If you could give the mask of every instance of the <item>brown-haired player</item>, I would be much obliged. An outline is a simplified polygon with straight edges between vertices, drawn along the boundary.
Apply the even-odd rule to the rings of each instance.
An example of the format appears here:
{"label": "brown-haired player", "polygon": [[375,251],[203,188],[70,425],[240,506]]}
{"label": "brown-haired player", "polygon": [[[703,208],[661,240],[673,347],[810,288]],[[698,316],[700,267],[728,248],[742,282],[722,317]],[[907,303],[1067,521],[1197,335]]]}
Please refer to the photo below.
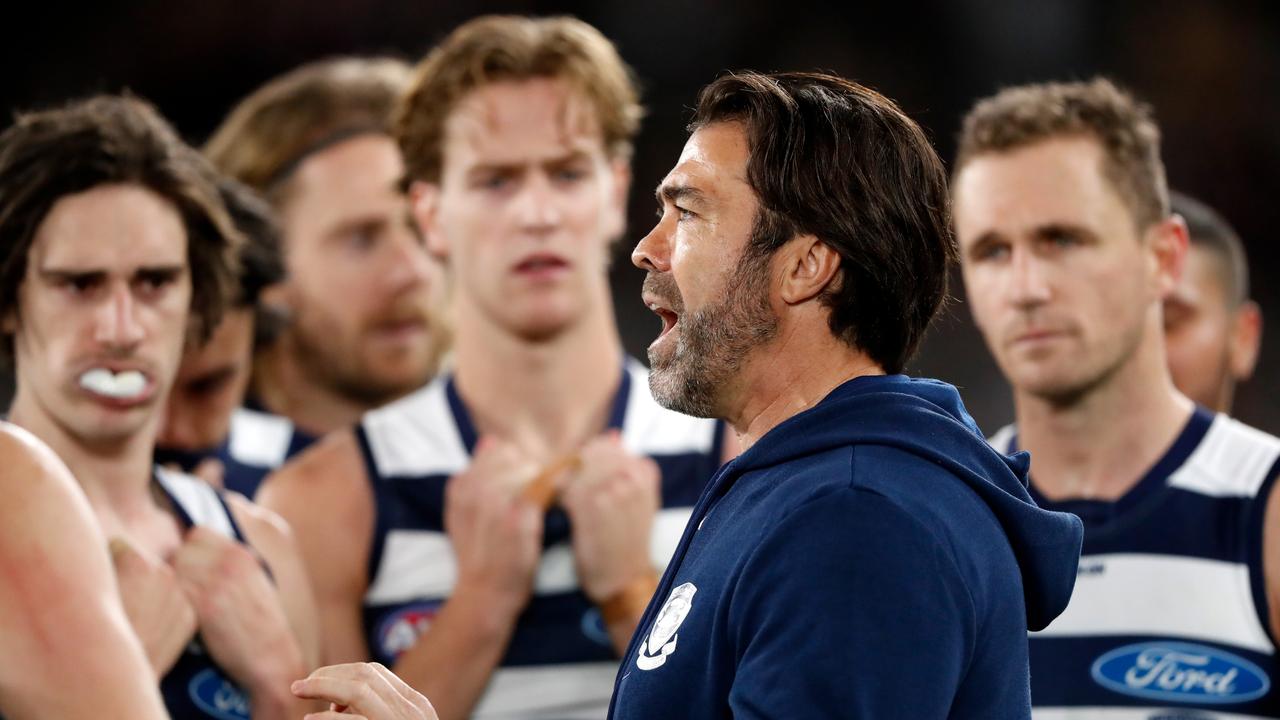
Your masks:
{"label": "brown-haired player", "polygon": [[236,495],[223,495],[192,477],[155,468],[152,457],[163,405],[186,342],[204,339],[218,322],[234,290],[234,254],[239,243],[204,159],[185,145],[151,107],[136,99],[102,96],[46,111],[23,114],[0,137],[0,309],[6,350],[13,351],[17,388],[9,419],[47,444],[72,471],[110,543],[123,605],[151,663],[173,717],[293,717],[304,708],[289,693],[289,681],[312,665],[318,653],[310,591],[292,541],[279,518]]}
{"label": "brown-haired player", "polygon": [[952,190],[968,303],[993,355],[1013,388],[1017,421],[992,438],[997,449],[1031,451],[1031,490],[1041,506],[1076,513],[1086,524],[1080,571],[1071,603],[1055,623],[1031,637],[1032,698],[1037,718],[1140,718],[1194,714],[1198,717],[1278,717],[1276,630],[1280,614],[1280,523],[1273,487],[1280,457],[1280,440],[1200,407],[1176,390],[1166,362],[1163,305],[1177,284],[1187,250],[1187,227],[1170,210],[1157,126],[1150,109],[1105,79],[1014,87],[977,103],[964,121]]}
{"label": "brown-haired player", "polygon": [[366,415],[354,431],[334,435],[268,481],[260,497],[294,523],[319,592],[331,662],[377,658],[431,698],[443,717],[601,717],[608,701],[618,659],[685,525],[691,506],[723,458],[723,427],[662,409],[652,398],[645,369],[622,354],[607,277],[611,243],[623,233],[631,144],[641,113],[631,75],[611,43],[592,27],[571,18],[484,17],[460,26],[422,61],[395,117],[414,214],[434,250],[446,258],[451,276],[456,370],[400,401]]}
{"label": "brown-haired player", "polygon": [[409,65],[390,58],[340,58],[307,64],[266,83],[239,103],[208,142],[204,151],[218,169],[247,184],[269,200],[279,217],[286,279],[264,297],[267,304],[287,317],[276,338],[257,352],[246,407],[235,414],[227,442],[219,454],[227,487],[252,495],[263,477],[324,433],[351,426],[361,414],[422,386],[434,373],[448,337],[439,313],[444,291],[439,264],[429,256],[411,222],[407,200],[396,186],[404,171],[399,150],[389,133],[389,113],[410,79]]}

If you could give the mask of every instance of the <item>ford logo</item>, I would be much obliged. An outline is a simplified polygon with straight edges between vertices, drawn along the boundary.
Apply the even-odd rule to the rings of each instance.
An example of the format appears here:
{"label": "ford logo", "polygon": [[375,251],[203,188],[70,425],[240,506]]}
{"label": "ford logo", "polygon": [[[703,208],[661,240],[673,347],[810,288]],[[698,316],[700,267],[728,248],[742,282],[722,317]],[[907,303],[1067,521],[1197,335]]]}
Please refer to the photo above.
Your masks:
{"label": "ford logo", "polygon": [[208,715],[219,720],[248,720],[250,716],[249,698],[236,686],[215,669],[210,668],[197,673],[189,684],[189,694],[191,699],[198,708]]}
{"label": "ford logo", "polygon": [[1152,642],[1125,646],[1102,655],[1092,664],[1091,675],[1095,681],[1108,689],[1127,695],[1164,701],[1195,703],[1241,703],[1261,697],[1270,689],[1270,679],[1258,666],[1238,656],[1203,645],[1174,642]]}

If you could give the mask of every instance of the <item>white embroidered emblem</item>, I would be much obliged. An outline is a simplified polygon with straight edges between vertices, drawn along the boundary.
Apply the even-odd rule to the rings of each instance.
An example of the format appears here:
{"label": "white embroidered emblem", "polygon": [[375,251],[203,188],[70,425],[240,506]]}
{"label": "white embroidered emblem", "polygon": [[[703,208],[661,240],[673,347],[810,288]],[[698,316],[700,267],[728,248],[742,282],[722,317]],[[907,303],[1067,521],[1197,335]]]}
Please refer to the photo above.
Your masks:
{"label": "white embroidered emblem", "polygon": [[684,583],[674,589],[660,611],[647,638],[642,643],[636,663],[638,668],[646,671],[661,667],[676,648],[678,637],[676,633],[690,611],[693,597],[698,589],[691,583]]}

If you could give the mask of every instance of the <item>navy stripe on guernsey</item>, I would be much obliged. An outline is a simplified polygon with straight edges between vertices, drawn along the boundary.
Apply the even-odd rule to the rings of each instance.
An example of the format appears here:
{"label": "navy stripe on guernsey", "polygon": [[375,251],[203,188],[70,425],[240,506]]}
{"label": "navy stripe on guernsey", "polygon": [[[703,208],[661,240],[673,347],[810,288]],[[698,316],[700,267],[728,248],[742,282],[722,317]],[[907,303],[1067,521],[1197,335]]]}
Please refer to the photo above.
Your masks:
{"label": "navy stripe on guernsey", "polygon": [[[206,652],[197,636],[184,651],[174,666],[161,680],[161,692],[170,717],[176,720],[243,720],[250,717],[249,697],[216,664]],[[197,525],[206,527],[244,543],[244,538],[221,494],[206,483],[192,476],[156,467],[155,474],[157,484],[167,494],[184,530]]]}
{"label": "navy stripe on guernsey", "polygon": [[224,487],[252,498],[265,477],[311,445],[318,438],[299,429],[289,418],[270,413],[251,403],[247,403],[246,407],[238,408],[233,415],[227,440],[218,450],[216,456],[222,462],[224,471]]}
{"label": "navy stripe on guernsey", "polygon": [[[440,378],[413,394],[366,415],[356,432],[373,486],[376,508],[376,524],[364,611],[365,631],[373,658],[388,665],[415,641],[453,590],[458,572],[443,523],[445,481],[468,465],[477,438],[474,425],[449,376]],[[544,551],[536,576],[533,599],[520,617],[506,653],[475,713],[476,718],[604,718],[619,663],[599,613],[581,591],[575,574],[568,519],[563,510],[552,507],[545,520]],[[655,569],[665,569],[701,491],[721,464],[723,424],[689,417],[661,408],[648,392],[648,371],[635,360],[627,360],[607,426],[620,430],[626,449],[653,458],[662,470],[662,506],[655,521],[650,550]]]}
{"label": "navy stripe on guernsey", "polygon": [[[1191,718],[1280,718],[1280,667],[1270,624],[1262,566],[1262,526],[1267,500],[1280,465],[1280,439],[1199,407],[1168,451],[1131,490],[1115,502],[1079,500],[1051,501],[1035,490],[1032,457],[1032,494],[1040,506],[1075,513],[1084,521],[1085,533],[1076,586],[1067,609],[1044,631],[1030,635],[1033,714],[1037,720]],[[992,437],[992,445],[1006,453],[1017,449],[1017,431],[1010,425]]]}

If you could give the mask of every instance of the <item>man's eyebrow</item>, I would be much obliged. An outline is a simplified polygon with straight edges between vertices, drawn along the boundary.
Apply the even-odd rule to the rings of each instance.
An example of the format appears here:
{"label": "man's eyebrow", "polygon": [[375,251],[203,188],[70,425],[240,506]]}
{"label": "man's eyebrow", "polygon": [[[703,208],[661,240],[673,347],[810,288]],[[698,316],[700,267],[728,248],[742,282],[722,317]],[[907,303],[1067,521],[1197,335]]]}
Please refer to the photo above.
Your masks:
{"label": "man's eyebrow", "polygon": [[654,195],[660,204],[665,200],[674,204],[682,200],[698,203],[705,203],[709,201],[706,194],[693,186],[685,185],[664,185],[658,187]]}

